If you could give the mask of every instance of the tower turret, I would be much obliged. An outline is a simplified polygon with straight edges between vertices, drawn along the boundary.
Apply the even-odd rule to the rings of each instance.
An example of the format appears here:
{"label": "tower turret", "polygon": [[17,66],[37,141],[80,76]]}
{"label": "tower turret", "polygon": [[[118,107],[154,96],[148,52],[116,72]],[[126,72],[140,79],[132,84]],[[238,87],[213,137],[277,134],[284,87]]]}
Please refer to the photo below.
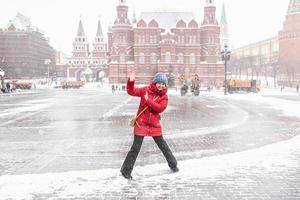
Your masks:
{"label": "tower turret", "polygon": [[212,0],[206,0],[206,5],[204,9],[204,19],[202,25],[213,24],[217,24],[217,22],[215,18],[216,6],[215,8],[214,1]]}
{"label": "tower turret", "polygon": [[[78,58],[83,59],[87,58],[89,54],[89,45],[86,37],[84,31],[82,20],[80,19],[78,27],[77,34],[73,43],[73,56]],[[80,63],[85,62],[83,61],[79,61]]]}
{"label": "tower turret", "polygon": [[93,43],[92,61],[93,65],[103,68],[106,66],[107,62],[106,55],[107,57],[107,45],[105,42],[104,35],[103,37],[101,22],[99,17],[97,28],[96,36]]}

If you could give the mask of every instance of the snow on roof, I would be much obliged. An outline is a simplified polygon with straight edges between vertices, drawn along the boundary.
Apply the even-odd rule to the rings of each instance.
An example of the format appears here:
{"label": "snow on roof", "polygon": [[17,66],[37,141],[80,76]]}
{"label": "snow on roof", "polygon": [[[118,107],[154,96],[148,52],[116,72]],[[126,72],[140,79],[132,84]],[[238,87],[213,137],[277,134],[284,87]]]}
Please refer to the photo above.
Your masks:
{"label": "snow on roof", "polygon": [[194,14],[191,12],[179,12],[175,11],[177,12],[142,12],[138,20],[138,21],[142,19],[143,20],[147,23],[148,23],[153,19],[157,21],[159,25],[159,27],[167,29],[175,28],[176,27],[176,23],[181,19],[187,23],[194,19],[196,22]]}

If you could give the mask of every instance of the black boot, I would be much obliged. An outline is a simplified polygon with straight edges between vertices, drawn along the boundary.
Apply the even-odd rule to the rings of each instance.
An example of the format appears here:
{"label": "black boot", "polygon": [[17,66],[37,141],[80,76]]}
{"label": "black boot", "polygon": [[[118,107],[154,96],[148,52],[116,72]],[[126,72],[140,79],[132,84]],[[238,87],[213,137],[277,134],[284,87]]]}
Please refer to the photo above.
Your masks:
{"label": "black boot", "polygon": [[132,180],[132,176],[129,174],[124,173],[121,171],[122,176],[127,179]]}
{"label": "black boot", "polygon": [[176,167],[171,168],[171,171],[175,173],[179,171],[179,169],[176,165]]}

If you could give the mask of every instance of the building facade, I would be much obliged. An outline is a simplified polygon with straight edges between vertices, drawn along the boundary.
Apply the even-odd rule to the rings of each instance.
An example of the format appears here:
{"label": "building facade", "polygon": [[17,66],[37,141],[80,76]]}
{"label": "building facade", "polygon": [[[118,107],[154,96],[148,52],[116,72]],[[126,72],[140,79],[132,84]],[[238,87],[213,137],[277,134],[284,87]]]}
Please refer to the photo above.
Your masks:
{"label": "building facade", "polygon": [[[10,21],[7,27],[8,28],[0,29],[0,68],[5,71],[7,78],[17,79],[24,78],[28,79],[33,78],[43,78],[48,77],[53,75],[55,70],[54,68],[55,64],[55,52],[53,48],[49,45],[49,41],[39,29],[33,26],[28,18],[19,13],[14,20]],[[52,61],[48,65],[44,62],[48,59]]]}
{"label": "building facade", "polygon": [[228,70],[231,75],[231,78],[238,79],[247,79],[266,80],[270,77],[273,77],[272,83],[269,83],[276,86],[276,82],[278,81],[278,66],[279,48],[278,37],[273,37],[268,39],[244,46],[233,50],[231,54],[231,58],[229,62],[229,66]]}
{"label": "building facade", "polygon": [[300,51],[300,0],[290,0],[288,10],[286,15],[286,19],[283,24],[283,28],[277,36],[245,46],[232,50],[231,60],[229,64],[229,69],[232,76],[236,78],[259,79],[273,78],[274,86],[280,85],[294,87],[300,84],[300,56],[298,55]]}
{"label": "building facade", "polygon": [[77,33],[73,43],[73,47],[72,56],[68,59],[67,74],[68,79],[73,80],[84,80],[88,82],[93,81],[102,81],[104,77],[107,72],[107,44],[105,41],[103,34],[100,20],[98,20],[98,23],[96,35],[92,44],[92,49],[90,49],[90,44],[87,37],[85,35],[83,25],[81,20],[80,20]]}
{"label": "building facade", "polygon": [[113,83],[125,83],[130,73],[134,72],[138,83],[149,83],[157,71],[164,72],[175,85],[179,83],[178,77],[184,73],[197,73],[201,81],[201,86],[222,86],[224,81],[224,65],[221,60],[220,51],[220,27],[215,17],[216,8],[213,0],[207,0],[204,10],[204,18],[201,24],[196,21],[193,13],[187,12],[142,12],[138,19],[134,18],[131,23],[128,17],[128,7],[125,0],[119,0],[119,4],[117,7],[117,17],[114,22],[108,33],[108,48],[110,57],[109,68],[109,80]]}

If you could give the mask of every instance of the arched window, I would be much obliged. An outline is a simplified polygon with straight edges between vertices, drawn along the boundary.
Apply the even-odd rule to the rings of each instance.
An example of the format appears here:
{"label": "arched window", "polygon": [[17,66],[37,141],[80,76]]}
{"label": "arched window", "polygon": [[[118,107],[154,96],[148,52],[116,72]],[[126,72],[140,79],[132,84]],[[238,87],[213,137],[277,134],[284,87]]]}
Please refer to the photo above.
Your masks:
{"label": "arched window", "polygon": [[183,53],[179,53],[177,57],[177,63],[182,64],[184,64],[184,54]]}
{"label": "arched window", "polygon": [[144,53],[140,53],[139,56],[139,64],[145,64],[145,57]]}
{"label": "arched window", "polygon": [[165,57],[165,62],[167,63],[171,63],[171,53],[170,52],[166,52]]}
{"label": "arched window", "polygon": [[155,53],[151,53],[150,62],[150,64],[156,64],[157,62],[157,58]]}
{"label": "arched window", "polygon": [[125,64],[125,54],[124,53],[120,53],[120,64]]}
{"label": "arched window", "polygon": [[196,54],[192,53],[190,55],[190,64],[195,64],[196,58],[195,60],[195,55]]}

